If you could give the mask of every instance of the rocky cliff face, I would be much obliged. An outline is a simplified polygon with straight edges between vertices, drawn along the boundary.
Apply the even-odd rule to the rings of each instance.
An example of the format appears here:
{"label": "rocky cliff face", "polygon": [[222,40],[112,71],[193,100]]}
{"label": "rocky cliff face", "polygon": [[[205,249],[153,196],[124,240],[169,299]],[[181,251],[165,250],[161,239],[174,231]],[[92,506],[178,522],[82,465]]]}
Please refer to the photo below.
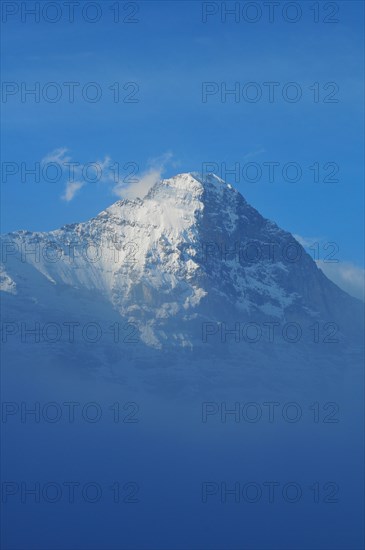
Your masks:
{"label": "rocky cliff face", "polygon": [[[18,325],[13,329],[19,332],[19,319],[26,318],[28,322],[82,319],[84,323],[98,319],[110,324],[122,322],[136,328],[141,353],[177,353],[179,349],[194,351],[200,356],[242,357],[243,349],[246,360],[257,365],[289,353],[299,362],[312,351],[317,357],[337,357],[350,349],[358,349],[362,327],[362,306],[325,277],[315,263],[293,236],[262,216],[233,188],[215,175],[203,177],[188,173],[157,182],[144,199],[119,201],[86,223],[75,224],[47,233],[17,232],[3,236],[2,249],[3,261],[2,288],[4,292],[5,320]],[[319,352],[318,344],[329,344]],[[312,365],[314,356],[306,359]]]}

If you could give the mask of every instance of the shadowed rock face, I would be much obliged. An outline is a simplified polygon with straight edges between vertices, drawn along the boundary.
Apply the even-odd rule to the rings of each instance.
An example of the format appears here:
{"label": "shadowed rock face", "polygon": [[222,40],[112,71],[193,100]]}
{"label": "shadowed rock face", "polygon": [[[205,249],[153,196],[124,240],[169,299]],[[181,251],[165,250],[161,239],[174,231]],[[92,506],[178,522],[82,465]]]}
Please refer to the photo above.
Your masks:
{"label": "shadowed rock face", "polygon": [[[172,178],[157,182],[144,199],[118,201],[87,223],[75,224],[47,233],[16,232],[3,237],[3,267],[2,284],[7,312],[23,312],[28,318],[46,316],[81,316],[88,318],[118,319],[138,324],[141,347],[161,350],[210,348],[216,339],[222,342],[222,323],[226,330],[235,328],[237,323],[275,324],[298,323],[309,334],[313,324],[333,324],[337,327],[334,331],[328,326],[325,334],[339,333],[343,339],[342,350],[357,343],[362,333],[362,304],[341,290],[327,278],[293,236],[262,216],[233,188],[215,175],[180,174]],[[206,323],[210,323],[207,336]]]}

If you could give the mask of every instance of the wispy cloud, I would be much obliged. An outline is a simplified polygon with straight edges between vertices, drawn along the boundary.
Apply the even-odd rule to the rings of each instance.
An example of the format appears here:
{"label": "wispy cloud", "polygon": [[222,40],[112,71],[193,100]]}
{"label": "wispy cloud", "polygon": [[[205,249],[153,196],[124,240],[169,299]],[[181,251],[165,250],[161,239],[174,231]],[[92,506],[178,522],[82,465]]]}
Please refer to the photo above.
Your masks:
{"label": "wispy cloud", "polygon": [[267,151],[263,148],[259,148],[259,149],[254,150],[247,153],[243,156],[243,160],[245,161],[255,157],[261,154],[266,152]]}
{"label": "wispy cloud", "polygon": [[351,262],[344,262],[332,263],[321,260],[316,261],[318,267],[322,270],[325,275],[342,289],[351,295],[364,301],[365,301],[365,270]]}
{"label": "wispy cloud", "polygon": [[126,186],[124,182],[118,183],[113,190],[115,194],[122,198],[133,199],[138,198],[142,199],[146,196],[148,192],[153,186],[156,183],[160,180],[168,164],[172,162],[173,155],[170,151],[160,157],[149,160],[149,168],[143,173],[141,175],[139,179],[128,184]]}
{"label": "wispy cloud", "polygon": [[121,169],[116,169],[117,163],[113,162],[110,156],[106,155],[103,159],[92,163],[83,163],[75,162],[66,147],[60,147],[47,154],[41,161],[42,165],[51,164],[56,164],[61,171],[65,182],[65,190],[61,197],[64,200],[68,202],[72,201],[77,193],[89,183],[96,183],[107,184],[115,195],[121,198],[133,199],[138,197],[143,198],[154,184],[161,178],[168,164],[176,167],[176,162],[172,161],[173,156],[170,151],[161,156],[150,160],[148,164],[148,169],[141,174],[138,174],[139,166],[135,163],[129,163],[135,172],[127,177],[120,173]]}
{"label": "wispy cloud", "polygon": [[[41,161],[42,165],[52,164],[56,164],[62,175],[66,181],[65,186],[65,190],[61,198],[69,203],[75,197],[76,193],[90,181],[87,170],[85,171],[86,165],[73,161],[68,149],[65,147],[60,147],[47,154]],[[106,156],[103,161],[94,163],[94,177],[100,175],[98,181],[110,180],[107,175],[106,168],[110,161],[110,158]]]}
{"label": "wispy cloud", "polygon": [[83,181],[76,181],[72,182],[68,181],[66,185],[66,188],[64,194],[62,195],[62,199],[66,200],[68,202],[72,200],[77,192],[84,186],[85,186],[85,182]]}
{"label": "wispy cloud", "polygon": [[308,248],[312,247],[316,244],[321,243],[325,240],[324,237],[305,237],[297,234],[293,234],[293,236],[304,248]]}
{"label": "wispy cloud", "polygon": [[[314,259],[317,265],[330,280],[349,294],[355,297],[365,301],[365,270],[361,267],[351,262],[345,261],[341,261],[337,254],[334,254],[336,243],[330,243],[323,237],[305,237],[294,234],[295,239],[307,250]],[[315,257],[322,252],[326,259]]]}
{"label": "wispy cloud", "polygon": [[47,154],[41,161],[42,165],[43,165],[51,163],[56,163],[58,164],[67,163],[71,161],[71,157],[67,155],[68,149],[65,147],[60,147]]}

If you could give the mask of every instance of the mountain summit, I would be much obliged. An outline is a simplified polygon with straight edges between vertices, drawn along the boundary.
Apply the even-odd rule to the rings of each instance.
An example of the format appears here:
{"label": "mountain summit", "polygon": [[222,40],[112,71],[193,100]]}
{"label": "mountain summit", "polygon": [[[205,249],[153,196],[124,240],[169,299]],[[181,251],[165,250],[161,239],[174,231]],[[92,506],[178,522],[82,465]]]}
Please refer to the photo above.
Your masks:
{"label": "mountain summit", "polygon": [[[20,231],[6,235],[2,239],[2,287],[7,320],[26,319],[30,321],[83,318],[84,322],[99,319],[125,322],[138,327],[139,342],[145,349],[167,351],[208,349],[210,345],[219,344],[221,350],[241,356],[243,348],[234,348],[234,342],[257,343],[255,354],[261,345],[264,331],[266,335],[265,345],[271,345],[277,329],[286,344],[299,343],[295,350],[299,353],[301,343],[338,342],[357,342],[361,331],[362,307],[360,302],[348,295],[328,279],[293,236],[262,216],[231,186],[213,174],[202,177],[194,173],[183,173],[157,182],[143,199],[118,201],[87,222],[69,225],[47,233]],[[272,348],[265,348],[265,353],[270,356]],[[246,354],[254,354],[252,346]]]}

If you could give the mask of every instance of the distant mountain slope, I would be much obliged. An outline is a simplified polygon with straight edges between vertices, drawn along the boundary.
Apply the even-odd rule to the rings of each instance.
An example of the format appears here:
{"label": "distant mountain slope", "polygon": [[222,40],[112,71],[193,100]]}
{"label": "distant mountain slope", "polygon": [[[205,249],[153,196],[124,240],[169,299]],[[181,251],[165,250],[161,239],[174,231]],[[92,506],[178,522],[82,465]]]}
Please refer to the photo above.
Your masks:
{"label": "distant mountain slope", "polygon": [[174,371],[174,387],[236,384],[248,384],[247,380],[276,383],[283,378],[299,385],[302,375],[313,382],[318,377],[335,378],[362,365],[363,325],[362,303],[346,294],[328,279],[293,236],[259,214],[238,192],[215,175],[182,174],[157,182],[144,199],[119,201],[86,223],[75,224],[47,233],[15,232],[2,237],[2,280],[3,338],[5,357],[9,364],[57,365],[61,368],[76,368],[118,378],[140,376],[154,386],[159,386],[160,377]]}

